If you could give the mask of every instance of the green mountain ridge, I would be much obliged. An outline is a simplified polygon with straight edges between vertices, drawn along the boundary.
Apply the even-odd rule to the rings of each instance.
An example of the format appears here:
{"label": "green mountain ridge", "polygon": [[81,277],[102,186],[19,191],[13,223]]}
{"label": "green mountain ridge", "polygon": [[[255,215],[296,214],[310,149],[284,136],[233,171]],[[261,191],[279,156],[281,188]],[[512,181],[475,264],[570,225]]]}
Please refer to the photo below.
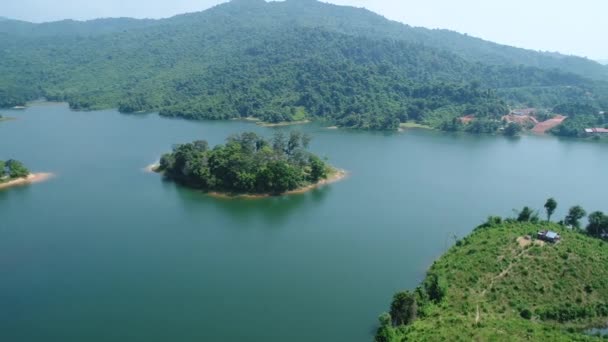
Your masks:
{"label": "green mountain ridge", "polygon": [[[446,29],[428,29],[420,27],[414,27],[398,22],[389,20],[382,16],[362,8],[334,5],[312,0],[289,0],[278,2],[267,2],[263,0],[233,0],[230,2],[216,6],[204,11],[179,15],[164,19],[105,18],[85,21],[65,20],[54,22],[35,24],[19,21],[12,22],[28,26],[28,30],[11,30],[10,25],[0,26],[0,33],[19,33],[25,35],[45,36],[62,35],[98,35],[123,30],[130,30],[148,27],[181,24],[192,24],[202,20],[208,20],[215,15],[238,14],[243,10],[252,11],[257,15],[272,16],[276,21],[273,25],[291,23],[296,26],[320,28],[351,35],[360,35],[375,38],[388,38],[424,44],[428,46],[447,50],[474,61],[493,64],[519,64],[547,69],[557,68],[565,71],[579,74],[586,77],[608,80],[608,69],[602,67],[596,62],[586,58],[561,54],[553,52],[541,52],[499,44]],[[261,23],[253,17],[239,19],[253,20],[257,26]]]}
{"label": "green mountain ridge", "polygon": [[[0,22],[0,72],[5,76],[0,82],[0,106],[12,106],[39,97],[70,102],[73,109],[93,109],[119,107],[122,112],[159,111],[162,115],[179,116],[194,119],[222,119],[251,116],[274,122],[292,120],[295,115],[327,120],[342,126],[373,129],[395,129],[401,121],[412,120],[438,126],[466,113],[496,119],[507,112],[507,102],[552,107],[566,101],[588,102],[600,107],[606,103],[602,83],[585,77],[589,72],[599,77],[595,69],[599,64],[585,59],[565,56],[558,58],[525,50],[506,47],[447,31],[414,28],[388,20],[367,10],[326,4],[310,0],[292,0],[277,2],[235,0],[202,12],[186,14],[159,20],[103,19],[84,22],[69,21],[41,24]],[[504,50],[514,55],[509,63],[491,56],[504,55]],[[539,97],[534,95],[538,88],[555,95]],[[535,67],[539,62],[548,68]]]}

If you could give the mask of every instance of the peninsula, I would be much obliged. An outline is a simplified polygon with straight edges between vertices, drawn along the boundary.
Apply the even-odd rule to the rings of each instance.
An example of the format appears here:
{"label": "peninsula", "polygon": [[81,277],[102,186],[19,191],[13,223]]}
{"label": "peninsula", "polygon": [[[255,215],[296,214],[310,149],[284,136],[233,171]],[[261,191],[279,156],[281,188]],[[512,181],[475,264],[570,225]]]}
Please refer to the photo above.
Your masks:
{"label": "peninsula", "polygon": [[343,171],[335,169],[320,158],[307,150],[310,140],[309,136],[293,130],[288,136],[279,131],[269,140],[250,132],[229,136],[225,145],[218,145],[211,149],[206,141],[202,140],[176,146],[171,153],[163,155],[158,166],[152,169],[168,178],[184,185],[205,191],[214,196],[229,197],[250,197],[254,198],[287,194],[302,193],[322,185],[340,180],[347,174]]}
{"label": "peninsula", "polygon": [[[421,285],[413,291],[405,291],[395,294],[389,312],[381,315],[376,341],[446,341],[451,340],[474,341],[587,341],[602,340],[588,334],[589,328],[605,328],[608,321],[608,288],[605,284],[608,277],[608,268],[604,267],[608,254],[608,246],[604,240],[608,231],[608,216],[600,212],[590,213],[587,229],[581,229],[580,220],[587,214],[580,206],[571,207],[565,219],[558,224],[540,220],[535,210],[525,207],[516,218],[506,219],[491,217],[469,236],[457,241],[454,247],[432,265]],[[550,198],[545,206],[549,219],[558,204]]]}
{"label": "peninsula", "polygon": [[12,160],[4,161],[0,160],[0,190],[16,186],[25,185],[44,181],[52,177],[52,174],[48,173],[32,173],[20,162],[16,160]]}

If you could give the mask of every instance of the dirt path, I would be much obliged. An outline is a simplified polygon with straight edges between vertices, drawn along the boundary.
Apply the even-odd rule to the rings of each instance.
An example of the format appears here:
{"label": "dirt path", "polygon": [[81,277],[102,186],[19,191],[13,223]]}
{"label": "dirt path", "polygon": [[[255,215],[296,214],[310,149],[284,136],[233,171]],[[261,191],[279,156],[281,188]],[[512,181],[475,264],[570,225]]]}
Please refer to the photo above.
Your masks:
{"label": "dirt path", "polygon": [[532,130],[532,132],[539,134],[543,134],[547,132],[549,130],[560,125],[567,117],[562,115],[557,115],[557,116],[553,118],[539,123],[535,125],[535,126]]}
{"label": "dirt path", "polygon": [[[512,262],[503,270],[497,275],[492,278],[489,284],[481,293],[479,299],[479,303],[483,300],[488,290],[492,289],[495,283],[503,278],[507,275],[517,262],[517,260],[524,256],[527,253],[528,249],[525,249],[520,241],[521,237],[517,241],[521,249],[514,257]],[[481,319],[479,307],[479,304],[477,304],[475,319],[475,324],[479,323]]]}

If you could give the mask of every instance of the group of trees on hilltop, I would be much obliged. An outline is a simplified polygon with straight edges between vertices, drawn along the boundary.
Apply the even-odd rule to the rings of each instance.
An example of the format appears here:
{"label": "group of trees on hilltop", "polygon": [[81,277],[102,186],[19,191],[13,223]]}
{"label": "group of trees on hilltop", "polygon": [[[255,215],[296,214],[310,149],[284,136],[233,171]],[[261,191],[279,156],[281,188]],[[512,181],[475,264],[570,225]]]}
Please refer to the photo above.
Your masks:
{"label": "group of trees on hilltop", "polygon": [[20,162],[12,159],[7,161],[0,160],[0,182],[7,179],[14,179],[18,178],[27,177],[30,173],[28,169]]}
{"label": "group of trees on hilltop", "polygon": [[[599,210],[588,214],[586,210],[578,205],[570,207],[564,219],[557,222],[561,225],[597,238],[608,239],[608,216]],[[516,218],[512,219],[506,219],[512,221],[537,223],[541,222],[538,211],[534,210],[527,206],[524,206],[521,211],[516,211]],[[549,198],[544,205],[547,221],[550,221],[558,205],[557,201],[553,198]],[[492,226],[502,222],[502,217],[491,216],[483,226]],[[586,216],[588,219],[587,227],[583,227],[582,221]]]}
{"label": "group of trees on hilltop", "polygon": [[239,194],[279,194],[315,183],[327,177],[332,170],[321,158],[307,151],[311,139],[306,135],[293,130],[288,136],[279,131],[269,140],[250,132],[230,136],[225,145],[218,145],[211,149],[205,140],[175,146],[172,153],[164,154],[160,161],[159,170],[169,178],[206,191],[215,191]]}

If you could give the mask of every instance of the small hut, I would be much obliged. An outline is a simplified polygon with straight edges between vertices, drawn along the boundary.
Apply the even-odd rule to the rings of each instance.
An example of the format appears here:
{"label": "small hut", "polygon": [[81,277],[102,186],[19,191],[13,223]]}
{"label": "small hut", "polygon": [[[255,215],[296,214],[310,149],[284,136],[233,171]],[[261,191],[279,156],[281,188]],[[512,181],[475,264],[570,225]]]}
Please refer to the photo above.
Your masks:
{"label": "small hut", "polygon": [[557,233],[553,231],[551,231],[545,230],[538,233],[537,238],[540,240],[552,243],[556,243],[560,241],[561,240],[561,236]]}

